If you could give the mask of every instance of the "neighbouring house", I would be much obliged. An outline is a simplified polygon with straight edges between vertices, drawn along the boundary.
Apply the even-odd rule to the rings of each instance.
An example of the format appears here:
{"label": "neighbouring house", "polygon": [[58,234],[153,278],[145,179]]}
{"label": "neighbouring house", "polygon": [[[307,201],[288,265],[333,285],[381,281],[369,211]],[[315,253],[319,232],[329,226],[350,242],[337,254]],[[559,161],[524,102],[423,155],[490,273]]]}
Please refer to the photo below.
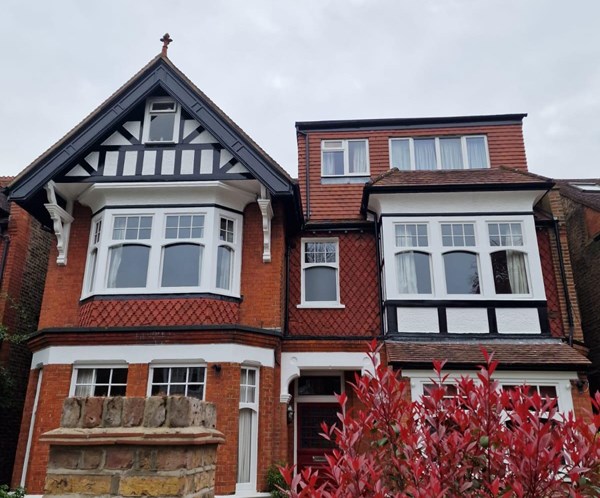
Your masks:
{"label": "neighbouring house", "polygon": [[560,263],[569,253],[556,237],[550,180],[528,173],[522,134],[522,115],[296,123],[300,179],[294,180],[166,58],[167,48],[68,134],[21,173],[10,186],[10,198],[55,232],[37,334],[29,342],[33,358],[13,480],[33,494],[42,494],[49,449],[39,436],[59,426],[62,401],[69,396],[147,396],[178,393],[211,401],[217,406],[217,427],[227,438],[218,450],[216,494],[257,497],[265,488],[265,470],[275,461],[319,466],[328,447],[319,435],[322,421],[336,421],[335,393],[346,389],[346,381],[371,368],[365,350],[374,337],[385,344],[380,359],[401,370],[415,397],[421,394],[431,374],[431,359],[448,357],[454,375],[471,372],[482,359],[480,344],[494,352],[503,365],[497,376],[506,387],[527,381],[535,389],[558,400],[559,408],[580,413],[590,402],[583,389],[588,361],[575,347],[583,338],[578,322],[577,299],[568,283],[570,267]]}
{"label": "neighbouring house", "polygon": [[572,263],[578,299],[581,311],[581,322],[586,345],[589,349],[589,358],[592,362],[592,367],[589,373],[590,381],[590,390],[592,394],[600,390],[600,295],[598,288],[600,281],[600,179],[575,179],[571,180],[557,180],[557,185],[564,210],[568,236],[569,251]]}
{"label": "neighbouring house", "polygon": [[[4,340],[0,337],[0,404],[2,408],[2,422],[0,426],[0,483],[10,483],[27,385],[27,380],[31,363],[31,354],[24,343],[13,340],[18,336],[23,336],[36,332],[45,278],[51,238],[50,234],[43,230],[41,224],[20,207],[9,201],[4,193],[0,193],[0,323],[4,328],[7,335]],[[11,181],[13,177],[0,177],[0,187],[4,188]]]}

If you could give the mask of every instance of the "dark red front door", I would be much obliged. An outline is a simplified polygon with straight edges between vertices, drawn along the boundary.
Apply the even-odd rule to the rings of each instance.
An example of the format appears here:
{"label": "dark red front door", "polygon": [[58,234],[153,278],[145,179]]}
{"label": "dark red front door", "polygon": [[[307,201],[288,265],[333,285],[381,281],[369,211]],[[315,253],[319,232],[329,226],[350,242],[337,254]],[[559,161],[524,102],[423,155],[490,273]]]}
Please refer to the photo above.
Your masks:
{"label": "dark red front door", "polygon": [[337,413],[339,410],[339,404],[335,403],[297,403],[297,433],[298,437],[297,444],[297,462],[299,469],[309,466],[315,468],[322,466],[325,462],[324,454],[335,446],[320,435],[323,431],[321,425],[323,421],[329,426],[338,422]]}

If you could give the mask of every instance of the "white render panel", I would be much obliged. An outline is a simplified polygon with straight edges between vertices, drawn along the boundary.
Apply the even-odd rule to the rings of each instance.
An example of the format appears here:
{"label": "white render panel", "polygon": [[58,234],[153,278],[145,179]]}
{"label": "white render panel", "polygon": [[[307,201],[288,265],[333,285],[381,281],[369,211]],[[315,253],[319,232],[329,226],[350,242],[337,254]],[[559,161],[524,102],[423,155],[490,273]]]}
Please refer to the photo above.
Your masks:
{"label": "white render panel", "polygon": [[205,144],[203,143],[209,144],[218,143],[218,142],[209,132],[205,131],[203,131],[200,135],[190,142],[190,143],[199,144]]}
{"label": "white render panel", "polygon": [[123,176],[131,176],[135,175],[136,171],[137,151],[125,151],[125,157],[123,171]]}
{"label": "white render panel", "polygon": [[99,153],[98,151],[94,151],[87,155],[85,159],[88,163],[94,170],[98,170]]}
{"label": "white render panel", "polygon": [[536,334],[541,332],[539,317],[537,308],[496,308],[496,318],[499,333],[531,333]]}
{"label": "white render panel", "polygon": [[171,175],[174,173],[175,159],[175,150],[164,150],[163,153],[161,172],[161,174],[166,175]]}
{"label": "white render panel", "polygon": [[87,177],[91,175],[82,167],[83,166],[77,165],[69,171],[66,175],[66,176],[71,177]]}
{"label": "white render panel", "polygon": [[105,159],[103,176],[116,176],[117,171],[118,155],[119,153],[116,151],[107,151],[106,154]]}
{"label": "white render panel", "polygon": [[198,121],[192,120],[184,120],[183,138],[185,138],[196,129],[199,125]]}
{"label": "white render panel", "polygon": [[51,346],[34,353],[32,360],[32,366],[54,364],[95,363],[124,361],[128,363],[148,363],[162,361],[183,362],[181,361],[226,362],[234,359],[240,363],[246,362],[274,368],[274,351],[270,349],[236,344],[178,344],[144,345]]}
{"label": "white render panel", "polygon": [[433,307],[427,308],[403,307],[397,307],[397,316],[398,332],[405,332],[439,333],[439,325],[437,309]]}
{"label": "white render panel", "polygon": [[228,173],[248,173],[248,171],[242,164],[238,162],[238,163],[228,170]]}
{"label": "white render panel", "polygon": [[201,150],[200,173],[203,174],[209,174],[213,172],[213,160],[214,150]]}
{"label": "white render panel", "polygon": [[142,175],[155,175],[156,155],[157,155],[156,151],[150,150],[146,150],[144,153],[143,158]]}
{"label": "white render panel", "polygon": [[221,152],[220,157],[219,168],[223,167],[227,162],[233,158],[232,154],[228,151],[224,149]]}
{"label": "white render panel", "polygon": [[132,134],[135,139],[140,140],[141,124],[141,122],[137,121],[130,121],[132,122],[128,122],[124,123],[123,128],[124,128]]}
{"label": "white render panel", "polygon": [[115,132],[107,138],[101,145],[108,146],[131,145],[131,142],[125,138],[122,134],[118,132]]}
{"label": "white render panel", "polygon": [[193,167],[195,151],[193,150],[183,150],[181,157],[181,174],[193,174]]}
{"label": "white render panel", "polygon": [[489,327],[486,308],[447,308],[446,312],[448,333],[489,333]]}

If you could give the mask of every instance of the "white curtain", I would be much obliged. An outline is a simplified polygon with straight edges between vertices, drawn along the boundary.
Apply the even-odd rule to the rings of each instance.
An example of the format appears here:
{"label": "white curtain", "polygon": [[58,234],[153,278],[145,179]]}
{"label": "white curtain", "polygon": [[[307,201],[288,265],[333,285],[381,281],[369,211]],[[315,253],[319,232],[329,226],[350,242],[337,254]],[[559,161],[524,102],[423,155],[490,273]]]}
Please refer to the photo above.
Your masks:
{"label": "white curtain", "polygon": [[475,137],[471,138],[467,138],[467,149],[469,164],[469,168],[473,169],[478,168],[484,168],[488,167],[487,160],[487,156],[486,152],[485,141],[483,137]]}
{"label": "white curtain", "polygon": [[110,266],[108,274],[108,288],[115,288],[117,285],[117,279],[121,262],[122,256],[123,246],[118,246],[110,248]]}
{"label": "white curtain", "polygon": [[77,375],[76,386],[74,395],[77,397],[83,397],[92,396],[93,392],[94,370],[92,369],[77,369]]}
{"label": "white curtain", "polygon": [[252,431],[253,425],[253,410],[246,408],[239,410],[239,425],[238,448],[238,462],[237,483],[248,483],[251,481],[252,445],[253,435]]}
{"label": "white curtain", "polygon": [[231,281],[231,267],[233,250],[225,246],[218,246],[217,265],[217,270],[216,287],[223,289],[230,289]]}
{"label": "white curtain", "polygon": [[461,138],[447,138],[445,139],[440,139],[441,165],[442,169],[462,169],[463,167]]}
{"label": "white curtain", "polygon": [[433,170],[437,168],[436,164],[435,139],[414,139],[415,161],[415,166],[417,170]]}
{"label": "white curtain", "polygon": [[392,140],[391,144],[392,154],[392,166],[397,168],[400,170],[411,170],[410,151],[410,144],[408,139],[403,139],[401,140]]}
{"label": "white curtain", "polygon": [[349,142],[349,173],[367,173],[367,165],[366,142]]}
{"label": "white curtain", "polygon": [[406,252],[404,253],[400,253],[396,255],[397,280],[398,292],[401,294],[418,294],[417,276],[416,263],[415,265],[414,253],[410,252]]}
{"label": "white curtain", "polygon": [[323,175],[336,175],[335,166],[335,153],[331,152],[323,152]]}
{"label": "white curtain", "polygon": [[510,251],[506,251],[507,265],[508,275],[512,293],[517,294],[526,294],[529,292],[527,278],[525,258],[524,252]]}

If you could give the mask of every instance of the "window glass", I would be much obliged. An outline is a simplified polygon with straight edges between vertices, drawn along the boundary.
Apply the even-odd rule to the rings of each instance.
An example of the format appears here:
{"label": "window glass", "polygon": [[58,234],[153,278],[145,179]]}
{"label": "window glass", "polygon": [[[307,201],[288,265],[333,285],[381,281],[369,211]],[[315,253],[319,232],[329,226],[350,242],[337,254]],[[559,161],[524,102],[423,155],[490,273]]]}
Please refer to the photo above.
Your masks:
{"label": "window glass", "polygon": [[439,141],[440,146],[441,166],[442,169],[463,169],[462,143],[460,138],[440,138]]}
{"label": "window glass", "polygon": [[391,166],[399,169],[400,170],[411,170],[410,147],[410,139],[395,139],[391,141]]}
{"label": "window glass", "polygon": [[411,251],[397,254],[396,258],[397,280],[398,292],[402,294],[432,294],[430,262],[430,255],[425,253]]}
{"label": "window glass", "polygon": [[151,236],[152,216],[117,216],[114,218],[113,233],[113,240],[143,240],[150,239]]}
{"label": "window glass", "polygon": [[146,286],[150,248],[146,246],[129,244],[111,247],[109,251],[109,269],[107,286],[110,288],[142,288]]}
{"label": "window glass", "polygon": [[306,301],[325,302],[333,302],[337,301],[337,269],[325,266],[315,266],[304,269],[305,299]]}
{"label": "window glass", "polygon": [[349,173],[367,173],[368,169],[367,162],[367,158],[366,141],[348,141],[349,161]]}
{"label": "window glass", "polygon": [[151,110],[153,111],[157,111],[166,112],[170,111],[174,112],[176,109],[175,103],[173,102],[153,102],[151,105]]}
{"label": "window glass", "polygon": [[256,403],[256,370],[252,368],[241,368],[240,389],[240,403]]}
{"label": "window glass", "polygon": [[427,224],[395,224],[396,247],[424,247],[428,246]]}
{"label": "window glass", "polygon": [[340,140],[336,141],[321,141],[322,159],[322,175],[327,176],[362,175],[368,175],[369,169],[368,163],[367,140]]}
{"label": "window glass", "polygon": [[415,169],[420,170],[433,170],[437,168],[436,152],[435,147],[435,139],[431,138],[431,139],[414,139],[415,161]]}
{"label": "window glass", "polygon": [[100,241],[101,232],[102,224],[102,220],[100,220],[96,222],[94,226],[94,230],[93,243],[96,244]]}
{"label": "window glass", "polygon": [[156,367],[152,368],[152,374],[151,395],[184,395],[203,399],[205,382],[205,367],[197,366],[191,367]]}
{"label": "window glass", "polygon": [[336,244],[332,242],[305,242],[305,263],[336,263]]}
{"label": "window glass", "polygon": [[484,137],[466,137],[467,152],[468,158],[468,164],[470,169],[484,168],[488,167],[487,155],[485,141]]}
{"label": "window glass", "polygon": [[445,271],[447,294],[479,294],[480,292],[477,255],[472,253],[458,251],[443,254]]}
{"label": "window glass", "polygon": [[526,265],[526,257],[524,253],[517,251],[506,250],[495,252],[491,254],[491,259],[494,278],[495,290],[497,294],[528,294],[529,290]]}
{"label": "window glass", "polygon": [[148,140],[154,142],[172,142],[174,138],[174,134],[175,120],[176,116],[174,112],[172,113],[164,113],[152,115],[150,117],[150,127],[148,135]]}
{"label": "window glass", "polygon": [[76,368],[76,375],[74,396],[82,397],[89,396],[124,396],[126,389],[128,368]]}
{"label": "window glass", "polygon": [[523,246],[523,240],[522,227],[521,223],[490,223],[488,226],[490,242],[490,245],[495,246]]}
{"label": "window glass", "polygon": [[237,483],[242,484],[251,482],[251,474],[253,447],[256,438],[253,430],[255,413],[251,408],[243,408],[239,410],[239,430],[238,453],[237,466],[238,464],[237,475]]}
{"label": "window glass", "polygon": [[448,247],[475,247],[475,237],[474,224],[470,223],[453,223],[449,224],[443,223],[441,225],[443,246]]}
{"label": "window glass", "polygon": [[302,376],[298,378],[298,382],[297,391],[299,396],[317,395],[321,396],[325,395],[330,396],[341,393],[341,380],[340,376],[322,375],[316,376]]}
{"label": "window glass", "polygon": [[204,215],[166,215],[165,239],[180,239],[203,238],[204,234]]}
{"label": "window glass", "polygon": [[233,243],[234,239],[234,221],[226,218],[221,218],[220,223],[220,240],[231,243]]}
{"label": "window glass", "polygon": [[89,274],[88,287],[88,291],[92,291],[94,287],[95,276],[96,272],[97,256],[97,249],[94,249],[90,254],[89,266],[88,269]]}
{"label": "window glass", "polygon": [[333,175],[340,176],[344,175],[344,151],[323,151],[323,175]]}
{"label": "window glass", "polygon": [[230,289],[231,283],[231,268],[233,260],[233,250],[226,246],[219,246],[217,254],[217,268],[216,287],[223,289]]}
{"label": "window glass", "polygon": [[203,247],[195,244],[177,244],[168,246],[163,249],[163,260],[161,286],[166,287],[199,286],[203,252]]}

